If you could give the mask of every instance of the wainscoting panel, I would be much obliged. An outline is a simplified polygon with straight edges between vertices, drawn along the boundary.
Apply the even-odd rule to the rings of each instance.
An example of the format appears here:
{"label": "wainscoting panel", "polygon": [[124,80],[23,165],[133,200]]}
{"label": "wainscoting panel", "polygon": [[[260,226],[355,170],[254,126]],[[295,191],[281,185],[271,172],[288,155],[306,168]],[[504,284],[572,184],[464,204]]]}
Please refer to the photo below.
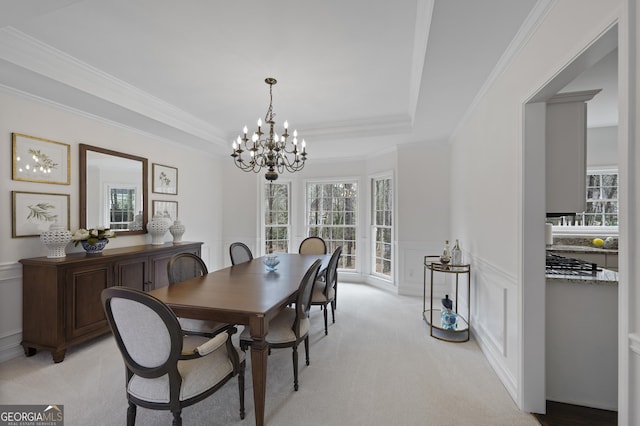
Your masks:
{"label": "wainscoting panel", "polygon": [[0,264],[0,362],[22,355],[23,351],[20,344],[22,340],[22,265],[17,262]]}
{"label": "wainscoting panel", "polygon": [[518,319],[515,305],[517,301],[517,281],[515,277],[503,271],[480,258],[475,257],[471,259],[472,270],[472,304],[471,311],[472,331],[485,355],[511,395],[515,400],[517,393],[517,330]]}

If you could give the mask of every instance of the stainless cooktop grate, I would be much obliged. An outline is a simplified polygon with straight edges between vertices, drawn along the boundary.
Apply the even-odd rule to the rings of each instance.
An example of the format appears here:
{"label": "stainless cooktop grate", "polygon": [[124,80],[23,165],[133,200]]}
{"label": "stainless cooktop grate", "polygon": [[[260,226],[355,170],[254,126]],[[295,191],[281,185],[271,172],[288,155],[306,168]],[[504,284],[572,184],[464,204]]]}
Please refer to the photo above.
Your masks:
{"label": "stainless cooktop grate", "polygon": [[598,270],[597,264],[581,260],[561,256],[547,252],[546,257],[546,273],[554,275],[577,275],[586,276],[590,275],[594,276],[597,274]]}

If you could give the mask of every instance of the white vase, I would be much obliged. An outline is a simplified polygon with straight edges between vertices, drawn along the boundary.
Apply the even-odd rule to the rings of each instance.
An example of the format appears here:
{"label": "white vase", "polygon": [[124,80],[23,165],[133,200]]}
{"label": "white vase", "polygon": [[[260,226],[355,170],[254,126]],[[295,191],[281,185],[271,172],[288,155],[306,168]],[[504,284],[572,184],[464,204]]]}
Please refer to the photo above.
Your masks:
{"label": "white vase", "polygon": [[164,244],[164,237],[168,230],[170,226],[170,222],[166,220],[167,219],[161,215],[157,214],[153,216],[152,220],[148,222],[147,227],[148,232],[152,235],[152,245],[160,245]]}
{"label": "white vase", "polygon": [[177,220],[169,227],[169,231],[173,237],[173,241],[174,243],[178,243],[182,242],[182,237],[185,231],[185,226],[178,220]]}
{"label": "white vase", "polygon": [[40,236],[41,242],[46,246],[48,251],[47,258],[59,258],[66,257],[65,247],[71,240],[71,232],[55,222],[50,225],[49,230],[43,232]]}

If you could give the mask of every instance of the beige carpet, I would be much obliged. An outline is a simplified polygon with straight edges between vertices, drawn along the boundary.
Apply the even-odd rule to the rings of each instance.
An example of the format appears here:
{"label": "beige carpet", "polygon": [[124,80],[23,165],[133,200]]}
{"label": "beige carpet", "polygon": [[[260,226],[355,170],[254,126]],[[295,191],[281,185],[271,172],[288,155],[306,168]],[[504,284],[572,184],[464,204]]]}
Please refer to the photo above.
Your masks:
{"label": "beige carpet", "polygon": [[[362,426],[485,425],[539,425],[532,415],[520,412],[490,367],[473,339],[466,343],[448,343],[431,338],[421,316],[422,298],[398,296],[366,285],[340,283],[336,323],[330,325],[328,337],[324,335],[321,311],[315,306],[312,312],[311,365],[306,367],[301,353],[299,392],[293,392],[291,350],[274,350],[269,359],[266,410],[266,424],[275,426],[354,425]],[[69,350],[63,363],[53,365],[49,353],[39,353],[30,358],[22,357],[0,364],[0,404],[64,404],[66,426],[108,426],[125,424],[126,412],[123,362],[111,336],[105,336]],[[255,425],[250,367],[248,362],[246,389],[247,417],[242,422],[238,416],[237,382],[235,378],[212,397],[183,411],[183,425]],[[138,409],[137,425],[171,425],[170,413]]]}

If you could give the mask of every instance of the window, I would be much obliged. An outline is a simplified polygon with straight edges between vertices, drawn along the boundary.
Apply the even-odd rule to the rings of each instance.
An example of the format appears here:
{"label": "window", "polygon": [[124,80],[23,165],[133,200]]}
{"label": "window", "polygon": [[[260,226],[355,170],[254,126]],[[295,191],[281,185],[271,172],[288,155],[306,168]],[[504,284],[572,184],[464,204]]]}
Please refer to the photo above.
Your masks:
{"label": "window", "polygon": [[392,181],[391,177],[372,178],[372,225],[373,251],[372,273],[379,274],[391,278],[392,274],[392,218],[393,204]]}
{"label": "window", "polygon": [[104,205],[108,206],[108,220],[105,226],[113,230],[124,229],[129,229],[129,223],[134,220],[136,209],[136,187],[126,187],[126,185],[111,186],[107,185],[108,202]]}
{"label": "window", "polygon": [[355,270],[356,266],[357,182],[338,182],[336,183],[308,183],[306,192],[307,202],[307,220],[308,236],[318,236],[324,239],[327,245],[328,252],[332,253],[338,246],[342,246],[343,250],[338,268]]}
{"label": "window", "polygon": [[587,178],[587,208],[582,217],[582,223],[587,226],[618,226],[618,174],[611,172],[603,172],[601,173],[588,173]]}
{"label": "window", "polygon": [[263,226],[264,232],[263,236],[265,253],[285,253],[289,252],[290,223],[290,183],[275,183],[271,182],[264,184],[264,205]]}
{"label": "window", "polygon": [[588,226],[591,227],[613,227],[618,226],[618,174],[617,170],[590,170],[587,174],[586,185],[587,195],[586,206],[586,210],[572,217],[547,218],[548,222],[558,226],[565,225],[580,227]]}

